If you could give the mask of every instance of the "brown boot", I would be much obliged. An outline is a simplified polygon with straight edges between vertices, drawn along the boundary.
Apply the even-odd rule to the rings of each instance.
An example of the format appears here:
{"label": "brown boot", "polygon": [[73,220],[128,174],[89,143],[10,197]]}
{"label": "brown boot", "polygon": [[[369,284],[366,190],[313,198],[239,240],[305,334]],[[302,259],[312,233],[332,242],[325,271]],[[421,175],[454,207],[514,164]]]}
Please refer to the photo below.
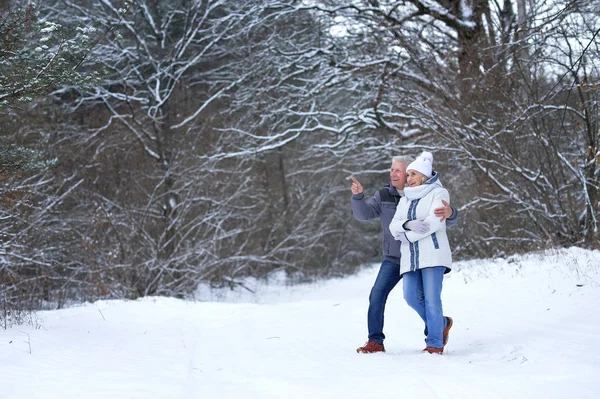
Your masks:
{"label": "brown boot", "polygon": [[449,336],[449,332],[453,325],[453,319],[450,317],[445,317],[446,319],[446,325],[443,331],[443,346],[446,346]]}
{"label": "brown boot", "polygon": [[441,348],[427,346],[424,350],[423,348],[423,352],[427,352],[431,354],[437,354],[442,355],[443,353],[444,348],[443,347]]}
{"label": "brown boot", "polygon": [[384,344],[380,344],[376,342],[370,341],[368,341],[365,345],[356,349],[357,353],[368,353],[385,352]]}

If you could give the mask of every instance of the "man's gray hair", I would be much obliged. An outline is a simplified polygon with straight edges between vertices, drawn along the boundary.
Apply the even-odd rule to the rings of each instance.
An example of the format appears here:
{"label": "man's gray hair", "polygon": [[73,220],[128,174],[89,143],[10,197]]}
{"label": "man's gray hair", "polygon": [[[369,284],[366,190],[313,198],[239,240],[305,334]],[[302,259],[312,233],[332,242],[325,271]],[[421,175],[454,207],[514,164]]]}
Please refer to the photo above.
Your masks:
{"label": "man's gray hair", "polygon": [[394,156],[392,159],[392,164],[396,162],[399,162],[404,163],[407,165],[414,161],[414,158],[410,156]]}

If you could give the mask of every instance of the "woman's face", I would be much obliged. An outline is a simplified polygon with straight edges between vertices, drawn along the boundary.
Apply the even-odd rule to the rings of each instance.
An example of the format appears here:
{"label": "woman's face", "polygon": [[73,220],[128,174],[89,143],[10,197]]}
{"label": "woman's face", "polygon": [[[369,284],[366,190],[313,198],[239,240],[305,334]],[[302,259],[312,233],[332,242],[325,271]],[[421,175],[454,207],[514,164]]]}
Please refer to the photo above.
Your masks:
{"label": "woman's face", "polygon": [[419,172],[411,169],[407,171],[407,183],[409,187],[413,187],[422,185],[426,180],[426,176]]}

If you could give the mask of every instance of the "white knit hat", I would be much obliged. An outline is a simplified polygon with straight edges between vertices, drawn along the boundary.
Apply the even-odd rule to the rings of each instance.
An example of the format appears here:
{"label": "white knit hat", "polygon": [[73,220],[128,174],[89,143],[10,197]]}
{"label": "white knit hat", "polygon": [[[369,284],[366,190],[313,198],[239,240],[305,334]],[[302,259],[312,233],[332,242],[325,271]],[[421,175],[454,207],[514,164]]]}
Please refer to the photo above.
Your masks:
{"label": "white knit hat", "polygon": [[406,170],[416,170],[424,175],[428,178],[432,176],[432,170],[433,156],[430,152],[424,151],[417,157],[417,159],[408,165]]}

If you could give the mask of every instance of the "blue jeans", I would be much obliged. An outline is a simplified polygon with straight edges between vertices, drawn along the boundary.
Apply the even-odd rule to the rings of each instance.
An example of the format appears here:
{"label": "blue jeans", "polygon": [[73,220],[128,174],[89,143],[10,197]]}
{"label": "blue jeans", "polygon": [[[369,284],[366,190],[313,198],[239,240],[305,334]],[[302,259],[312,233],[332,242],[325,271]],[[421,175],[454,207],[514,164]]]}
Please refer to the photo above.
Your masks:
{"label": "blue jeans", "polygon": [[446,324],[446,319],[443,315],[441,296],[442,286],[445,267],[430,267],[406,273],[402,275],[403,281],[404,298],[409,306],[416,311],[425,323],[427,334],[426,342],[427,346],[439,348],[443,347],[443,330]]}
{"label": "blue jeans", "polygon": [[376,279],[369,296],[369,305],[367,318],[368,324],[368,340],[383,344],[385,337],[383,330],[385,305],[389,294],[400,280],[400,265],[385,259],[381,265]]}

